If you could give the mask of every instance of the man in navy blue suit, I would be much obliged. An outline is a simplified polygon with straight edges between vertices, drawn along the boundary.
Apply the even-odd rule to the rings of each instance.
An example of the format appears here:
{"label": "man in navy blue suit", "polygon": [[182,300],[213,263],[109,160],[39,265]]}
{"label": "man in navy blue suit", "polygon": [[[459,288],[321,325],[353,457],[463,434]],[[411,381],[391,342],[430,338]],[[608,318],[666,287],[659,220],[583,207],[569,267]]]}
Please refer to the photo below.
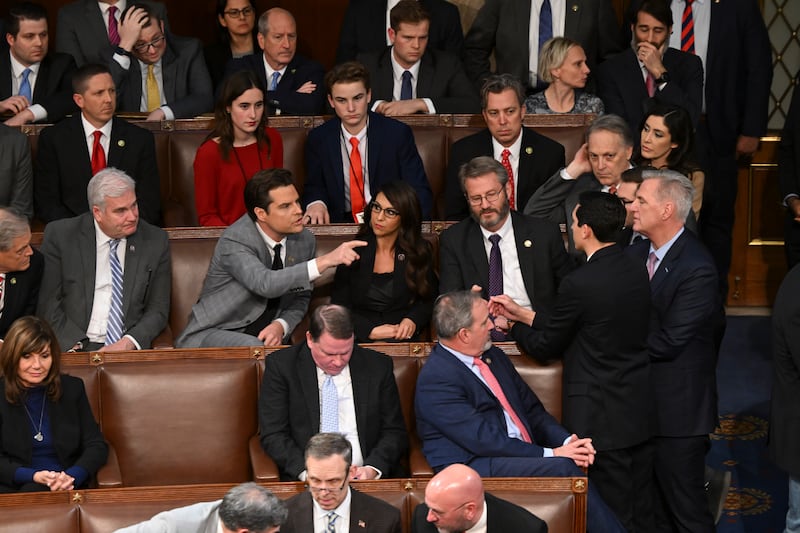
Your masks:
{"label": "man in navy blue suit", "polygon": [[[418,378],[415,402],[418,433],[423,442],[423,453],[436,472],[451,464],[460,463],[468,465],[484,477],[521,476],[543,476],[566,477],[585,475],[580,467],[588,467],[594,462],[595,451],[590,438],[580,438],[564,429],[545,409],[533,391],[527,386],[503,351],[491,345],[490,332],[495,326],[489,318],[488,304],[476,291],[457,291],[440,296],[433,311],[433,324],[439,336],[439,342],[432,351]],[[625,531],[590,483],[588,490],[588,531]]]}
{"label": "man in navy blue suit", "polygon": [[653,531],[714,532],[714,526],[704,489],[705,456],[709,446],[709,433],[714,430],[717,420],[717,396],[715,372],[717,353],[715,338],[722,320],[722,309],[718,294],[718,277],[712,257],[695,235],[683,227],[693,195],[691,182],[682,173],[666,170],[645,171],[633,206],[633,229],[649,238],[627,248],[646,264],[651,281],[652,308],[648,340],[651,362],[652,393],[655,400],[654,466],[656,483],[660,494]]}
{"label": "man in navy blue suit", "polygon": [[424,217],[429,219],[432,205],[432,192],[410,127],[396,120],[368,111],[371,96],[369,72],[360,62],[347,62],[333,68],[325,77],[329,103],[333,108],[337,117],[314,129],[309,133],[306,144],[306,179],[302,201],[306,207],[305,222],[313,224],[363,221],[363,210],[384,182],[403,180],[413,187],[419,199]]}

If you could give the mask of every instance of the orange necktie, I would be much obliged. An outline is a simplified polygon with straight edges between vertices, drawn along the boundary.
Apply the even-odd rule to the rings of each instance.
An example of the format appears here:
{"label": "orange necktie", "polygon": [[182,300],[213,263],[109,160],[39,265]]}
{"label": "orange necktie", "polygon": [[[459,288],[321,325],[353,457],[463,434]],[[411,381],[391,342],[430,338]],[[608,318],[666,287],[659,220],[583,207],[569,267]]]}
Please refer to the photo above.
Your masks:
{"label": "orange necktie", "polygon": [[355,137],[351,137],[349,140],[352,146],[352,150],[350,154],[350,171],[349,175],[350,181],[350,191],[351,211],[355,222],[359,222],[358,214],[363,213],[365,205],[363,169],[360,153],[358,148],[359,144],[359,140]]}

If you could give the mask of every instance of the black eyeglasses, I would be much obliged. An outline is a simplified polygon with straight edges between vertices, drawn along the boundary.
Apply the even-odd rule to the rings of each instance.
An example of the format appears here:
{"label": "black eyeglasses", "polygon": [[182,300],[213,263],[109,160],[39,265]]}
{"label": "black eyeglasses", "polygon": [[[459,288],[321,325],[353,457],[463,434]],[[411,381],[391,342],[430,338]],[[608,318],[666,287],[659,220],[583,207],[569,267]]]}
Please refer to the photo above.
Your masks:
{"label": "black eyeglasses", "polygon": [[506,189],[503,187],[495,191],[491,191],[481,196],[471,196],[467,197],[469,204],[473,206],[477,206],[481,205],[484,199],[490,204],[494,203]]}
{"label": "black eyeglasses", "polygon": [[225,10],[224,14],[232,18],[245,18],[249,16],[254,13],[254,9],[250,6],[240,9],[235,9]]}
{"label": "black eyeglasses", "polygon": [[376,202],[371,202],[370,206],[373,213],[377,215],[383,212],[386,217],[390,219],[397,217],[400,213],[396,210],[392,208],[384,208]]}
{"label": "black eyeglasses", "polygon": [[161,42],[165,40],[165,36],[161,34],[161,36],[155,39],[148,43],[144,43],[134,46],[133,49],[138,53],[143,53],[147,51],[151,46],[155,49]]}
{"label": "black eyeglasses", "polygon": [[342,491],[346,487],[348,480],[346,476],[342,483],[340,487],[314,486],[308,483],[305,484],[306,489],[307,489],[313,493],[317,494],[321,492],[338,493]]}

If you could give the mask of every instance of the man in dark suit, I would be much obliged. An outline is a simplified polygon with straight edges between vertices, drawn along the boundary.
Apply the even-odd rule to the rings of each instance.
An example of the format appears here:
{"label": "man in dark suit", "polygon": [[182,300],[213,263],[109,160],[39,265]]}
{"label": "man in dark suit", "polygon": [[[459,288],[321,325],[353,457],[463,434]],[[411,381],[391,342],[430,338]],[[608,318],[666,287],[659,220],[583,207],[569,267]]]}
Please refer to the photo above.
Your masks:
{"label": "man in dark suit", "polygon": [[[436,472],[454,463],[465,463],[484,477],[523,476],[568,477],[584,475],[581,469],[594,463],[596,453],[591,438],[580,438],[564,429],[546,410],[534,393],[520,377],[509,358],[501,349],[491,346],[490,333],[494,328],[486,302],[476,291],[457,291],[440,296],[434,309],[433,324],[440,338],[418,376],[415,400],[417,428],[426,459]],[[588,489],[588,531],[625,531],[590,482]]]}
{"label": "man in dark suit", "polygon": [[[471,207],[471,217],[445,230],[440,237],[440,293],[480,287],[484,298],[504,292],[523,307],[546,313],[554,302],[560,281],[573,267],[564,249],[563,241],[558,227],[549,221],[533,218],[509,210],[508,197],[510,187],[505,169],[498,161],[486,156],[480,156],[461,167],[460,178],[462,187]],[[500,258],[501,282],[499,290],[493,290],[492,275],[492,256],[495,246],[492,240],[496,234],[499,238],[496,247]]]}
{"label": "man in dark suit", "polygon": [[302,451],[311,437],[319,432],[340,431],[353,445],[353,477],[360,479],[398,476],[400,460],[409,447],[391,360],[388,356],[355,345],[352,319],[347,309],[337,305],[325,305],[313,310],[305,342],[274,353],[265,360],[265,370],[259,401],[259,412],[261,443],[266,452],[278,465],[283,479],[306,480]]}
{"label": "man in dark suit", "polygon": [[[490,57],[494,51],[497,73],[510,73],[530,89],[537,86],[539,48],[547,38],[562,35],[579,42],[586,53],[588,66],[592,70],[601,62],[620,50],[616,18],[612,4],[605,0],[574,0],[570,3],[545,1],[536,3],[548,14],[532,13],[533,3],[529,0],[486,0],[465,38],[463,58],[467,74],[479,87],[490,74]],[[544,27],[548,16],[552,22]]]}
{"label": "man in dark suit", "polygon": [[46,225],[41,250],[46,260],[37,313],[51,324],[64,350],[113,351],[150,348],[153,340],[166,326],[169,313],[171,277],[169,247],[166,232],[139,219],[135,182],[121,170],[110,168],[101,171],[90,180],[87,190],[91,211],[70,219],[56,221]]}
{"label": "man in dark suit", "polygon": [[672,12],[665,0],[645,0],[634,13],[631,22],[631,29],[633,37],[632,46],[601,64],[597,70],[597,93],[604,103],[606,112],[623,116],[632,131],[640,131],[646,112],[654,101],[683,107],[691,115],[693,125],[697,125],[702,107],[703,67],[699,57],[669,46],[669,37],[673,30]]}
{"label": "man in dark suit", "polygon": [[[118,5],[120,0],[77,0],[61,7],[58,12],[56,39],[56,48],[58,52],[70,54],[75,60],[78,67],[92,63],[105,64],[120,42],[118,30],[122,12]],[[165,5],[161,2],[144,0],[148,5],[154,9],[159,19],[165,21],[168,30]]]}
{"label": "man in dark suit", "polygon": [[[784,238],[787,263],[790,269],[800,262],[800,92],[796,84],[786,118],[778,150],[779,163],[778,167],[780,188],[782,202],[786,209]],[[800,83],[800,72],[795,79]]]}
{"label": "man in dark suit", "polygon": [[39,141],[34,189],[36,215],[45,222],[76,216],[89,210],[85,188],[93,174],[107,166],[123,170],[134,179],[141,218],[156,226],[160,220],[160,181],[155,152],[155,142],[152,133],[113,116],[116,105],[115,85],[107,68],[100,65],[88,65],[78,69],[73,79],[73,98],[81,111],[68,120],[42,130]]}
{"label": "man in dark suit", "polygon": [[789,509],[786,519],[786,531],[797,531],[800,526],[800,456],[796,453],[800,446],[800,419],[796,416],[800,409],[800,328],[798,324],[800,317],[800,305],[797,296],[800,292],[800,267],[795,266],[785,277],[777,294],[772,316],[774,363],[774,378],[772,390],[769,430],[769,452],[772,459],[778,466],[789,473]]}
{"label": "man in dark suit", "polygon": [[142,2],[129,5],[123,13],[119,26],[120,42],[113,55],[107,62],[118,91],[118,111],[129,112],[148,112],[147,120],[156,121],[193,117],[213,110],[213,91],[210,77],[203,56],[200,40],[165,33],[164,23],[155,10]]}
{"label": "man in dark suit", "polygon": [[[387,32],[390,27],[390,10],[398,1],[380,0],[350,0],[342,22],[336,57],[337,63],[355,60],[359,54],[378,52],[391,43],[387,40]],[[446,51],[460,57],[463,45],[463,33],[458,8],[452,3],[445,0],[419,0],[420,4],[430,15],[429,48]]]}
{"label": "man in dark suit", "polygon": [[9,11],[8,33],[3,32],[4,40],[8,43],[10,53],[0,53],[0,113],[10,112],[13,116],[4,123],[13,126],[38,121],[56,122],[76,109],[72,99],[71,78],[76,66],[70,55],[47,51],[49,43],[47,13],[41,5],[27,2],[14,5]]}
{"label": "man in dark suit", "polygon": [[705,455],[709,447],[709,433],[713,432],[717,422],[717,396],[715,372],[717,353],[715,340],[723,313],[719,298],[717,274],[712,258],[697,238],[683,226],[691,206],[692,186],[688,178],[672,170],[645,171],[633,205],[634,221],[633,229],[650,239],[628,247],[629,252],[646,264],[651,280],[652,305],[648,342],[651,360],[652,395],[655,399],[655,478],[661,496],[651,531],[672,531],[711,532],[715,530],[704,489]]}
{"label": "man in dark suit", "polygon": [[29,219],[33,217],[33,173],[31,161],[31,147],[26,135],[16,129],[0,124],[0,205],[12,207]]}
{"label": "man in dark suit", "polygon": [[31,234],[27,218],[10,208],[0,207],[0,340],[4,338],[10,326],[18,317],[35,314],[44,263],[41,253],[32,249],[30,245]]}
{"label": "man in dark suit", "polygon": [[454,464],[447,467],[431,478],[425,489],[425,502],[417,505],[412,518],[412,533],[461,533],[469,530],[477,525],[482,524],[486,533],[524,532],[529,533],[546,533],[548,529],[546,523],[522,507],[484,492],[482,481],[479,475],[471,468],[462,464]]}
{"label": "man in dark suit", "polygon": [[257,40],[264,54],[253,54],[232,60],[228,65],[227,74],[240,70],[249,69],[256,73],[262,81],[267,92],[265,97],[270,114],[299,115],[313,115],[322,113],[324,106],[324,89],[322,85],[324,70],[320,64],[296,54],[297,33],[295,20],[291,13],[281,8],[271,8],[259,16]]}
{"label": "man in dark suit", "polygon": [[[535,192],[524,209],[525,214],[537,217],[545,217],[560,224],[569,225],[574,210],[577,204],[580,193],[586,190],[597,190],[615,194],[620,183],[622,173],[631,167],[630,159],[632,155],[634,144],[633,136],[624,119],[616,115],[602,115],[594,120],[586,129],[586,142],[576,153],[569,165],[554,174]],[[578,261],[583,261],[583,254],[577,251],[571,233],[567,231],[569,243],[569,252]]]}
{"label": "man in dark suit", "polygon": [[309,491],[290,498],[287,502],[289,513],[288,521],[280,528],[282,533],[305,533],[313,531],[336,532],[347,528],[350,532],[365,531],[380,533],[401,533],[400,513],[398,509],[382,500],[359,492],[349,486],[350,479],[358,479],[357,467],[352,463],[353,451],[351,444],[341,433],[318,433],[310,438],[305,448],[305,467],[307,474],[306,483]]}
{"label": "man in dark suit", "polygon": [[401,0],[391,11],[391,26],[388,31],[391,46],[375,52],[359,54],[358,58],[368,69],[372,79],[373,111],[387,116],[408,115],[419,113],[475,113],[478,107],[476,95],[463,69],[459,57],[448,52],[428,48],[430,16],[418,0]]}
{"label": "man in dark suit", "polygon": [[469,215],[468,205],[458,178],[461,166],[477,156],[490,156],[503,163],[513,182],[510,198],[514,197],[513,208],[522,210],[536,190],[551,176],[566,164],[563,145],[522,125],[525,114],[524,93],[521,83],[509,74],[491,75],[481,87],[481,109],[487,128],[458,141],[451,146],[447,170],[445,189],[445,215],[447,220],[461,220]]}
{"label": "man in dark suit", "polygon": [[366,245],[365,241],[350,241],[315,259],[316,243],[314,237],[302,224],[303,214],[292,173],[285,169],[270,169],[257,172],[245,185],[244,200],[247,212],[224,231],[217,244],[198,301],[193,307],[187,326],[175,342],[178,347],[269,346],[283,344],[306,313],[311,295],[311,283],[328,269],[359,259],[353,247]]}
{"label": "man in dark suit", "polygon": [[432,192],[410,128],[397,120],[367,111],[371,97],[369,71],[361,64],[354,61],[335,66],[324,78],[329,101],[337,116],[311,131],[306,141],[306,179],[303,196],[306,207],[306,220],[313,224],[363,221],[363,210],[383,183],[395,180],[403,180],[413,187],[420,202],[423,218],[429,218],[432,206]]}
{"label": "man in dark suit", "polygon": [[646,270],[643,264],[616,245],[616,240],[625,220],[625,209],[619,199],[610,194],[597,191],[584,191],[572,216],[572,230],[576,248],[588,256],[588,261],[563,279],[551,318],[545,322],[534,312],[520,307],[505,295],[492,297],[489,309],[495,317],[495,324],[508,331],[526,353],[544,364],[555,359],[564,359],[562,424],[568,431],[591,436],[598,460],[589,470],[589,478],[629,532],[648,531],[652,517],[647,498],[640,497],[651,492],[652,464],[650,438],[652,434],[652,405],[649,356],[647,342],[650,307],[650,288]]}

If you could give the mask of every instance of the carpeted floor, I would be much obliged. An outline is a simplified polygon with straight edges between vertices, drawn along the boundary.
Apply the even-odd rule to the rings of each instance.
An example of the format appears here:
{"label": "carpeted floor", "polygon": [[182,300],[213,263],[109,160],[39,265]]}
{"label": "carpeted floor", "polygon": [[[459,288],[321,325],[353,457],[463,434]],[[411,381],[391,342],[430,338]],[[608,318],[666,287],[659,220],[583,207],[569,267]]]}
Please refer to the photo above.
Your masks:
{"label": "carpeted floor", "polygon": [[720,425],[712,439],[712,447],[707,457],[707,463],[714,468],[731,470],[732,474],[731,489],[727,498],[725,510],[716,529],[721,533],[779,533],[783,531],[787,504],[787,475],[772,464],[766,456],[766,444],[772,375],[771,333],[769,317],[755,316],[729,316],[717,371],[719,394]]}

